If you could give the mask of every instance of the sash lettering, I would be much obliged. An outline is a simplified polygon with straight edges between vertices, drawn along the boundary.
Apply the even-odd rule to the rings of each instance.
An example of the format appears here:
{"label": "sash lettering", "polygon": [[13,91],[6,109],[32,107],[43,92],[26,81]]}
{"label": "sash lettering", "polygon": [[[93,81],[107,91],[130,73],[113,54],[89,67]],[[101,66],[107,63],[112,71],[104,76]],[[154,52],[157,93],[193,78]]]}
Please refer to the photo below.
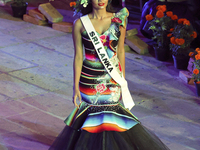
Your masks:
{"label": "sash lettering", "polygon": [[93,31],[89,33],[92,38],[95,34]]}
{"label": "sash lettering", "polygon": [[[104,48],[100,47],[98,49],[97,47],[97,52],[103,61],[102,62],[107,69],[108,70],[110,71],[108,72],[112,72],[113,69],[111,64],[110,63],[108,59],[110,58],[103,58],[106,57],[106,53],[105,55],[104,51],[99,51],[103,49]],[[98,39],[93,31],[92,31],[89,33],[91,37],[91,39],[95,45],[99,44],[100,43],[99,39]]]}
{"label": "sash lettering", "polygon": [[107,68],[110,66],[111,66],[111,65],[107,59],[106,57],[104,60],[103,58],[103,61]]}
{"label": "sash lettering", "polygon": [[105,56],[105,54],[99,54],[101,55],[101,59],[103,59]]}
{"label": "sash lettering", "polygon": [[97,50],[98,53],[100,53],[100,51],[102,48],[103,47],[99,47]]}
{"label": "sash lettering", "polygon": [[104,64],[109,71],[110,72],[114,69],[112,68],[110,63],[107,58],[103,59],[102,59]]}
{"label": "sash lettering", "polygon": [[89,33],[92,39],[92,40],[95,44],[95,45],[99,44],[98,38],[96,37],[94,32],[93,31]]}

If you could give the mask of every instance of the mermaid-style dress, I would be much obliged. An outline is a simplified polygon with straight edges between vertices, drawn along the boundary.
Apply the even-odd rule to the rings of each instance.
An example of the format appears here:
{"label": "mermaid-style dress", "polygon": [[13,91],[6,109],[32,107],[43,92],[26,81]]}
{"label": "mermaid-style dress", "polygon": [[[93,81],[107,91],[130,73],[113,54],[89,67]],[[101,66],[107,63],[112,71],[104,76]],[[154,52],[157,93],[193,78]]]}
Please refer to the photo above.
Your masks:
{"label": "mermaid-style dress", "polygon": [[[86,31],[82,32],[82,40],[85,50],[85,59],[83,63],[79,87],[82,98],[82,102],[78,110],[75,109],[68,117],[65,121],[66,126],[54,142],[49,150],[164,150],[168,149],[157,137],[143,126],[141,124],[136,117],[119,102],[121,98],[121,90],[119,84],[116,83],[107,72],[102,64]],[[111,25],[108,30],[101,35],[97,32],[106,50],[111,61],[116,67],[121,75],[122,75],[121,67],[117,55],[117,45],[120,34],[119,26],[125,27],[127,22],[128,10],[124,8],[112,16]]]}

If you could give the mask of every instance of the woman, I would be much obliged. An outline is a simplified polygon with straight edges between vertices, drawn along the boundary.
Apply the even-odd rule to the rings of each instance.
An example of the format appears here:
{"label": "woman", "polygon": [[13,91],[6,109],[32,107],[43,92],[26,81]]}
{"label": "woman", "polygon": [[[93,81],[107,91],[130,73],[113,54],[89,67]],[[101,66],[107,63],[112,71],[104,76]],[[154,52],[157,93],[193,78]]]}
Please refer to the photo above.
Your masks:
{"label": "woman", "polygon": [[[74,88],[73,101],[77,109],[72,112],[65,121],[66,126],[57,138],[49,150],[164,150],[168,149],[157,137],[144,128],[133,114],[127,109],[119,103],[121,96],[121,86],[113,78],[106,66],[105,61],[101,59],[105,56],[99,53],[99,49],[95,48],[94,39],[87,32],[88,25],[82,18],[77,20],[74,22],[73,33],[73,38],[75,51],[74,64]],[[125,60],[124,43],[128,13],[126,8],[121,9],[119,12],[115,13],[109,11],[110,0],[82,0],[77,2],[75,9],[77,13],[87,14],[89,23],[91,20],[92,25],[96,31],[95,32],[100,39],[109,58],[106,62],[107,66],[110,66],[110,63],[116,68],[117,72],[121,77],[125,76]],[[85,52],[85,58],[83,62],[83,45]],[[77,98],[80,102],[79,106],[77,103]]]}

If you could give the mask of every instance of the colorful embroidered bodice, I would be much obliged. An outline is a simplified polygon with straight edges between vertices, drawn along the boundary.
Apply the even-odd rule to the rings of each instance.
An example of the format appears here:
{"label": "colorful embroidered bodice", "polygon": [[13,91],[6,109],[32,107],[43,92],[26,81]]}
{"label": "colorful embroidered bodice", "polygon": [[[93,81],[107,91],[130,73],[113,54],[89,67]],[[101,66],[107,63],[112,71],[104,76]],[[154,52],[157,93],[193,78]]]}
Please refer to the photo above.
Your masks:
{"label": "colorful embroidered bodice", "polygon": [[[82,34],[82,40],[85,50],[85,59],[83,62],[82,70],[81,75],[79,87],[81,92],[82,100],[90,104],[98,105],[107,104],[113,104],[118,103],[118,102],[120,98],[120,87],[110,76],[107,72],[99,59],[95,49],[86,31],[85,30]],[[117,50],[118,40],[120,36],[120,26],[126,27],[128,12],[127,8],[123,8],[111,18],[111,26],[102,34],[96,33],[98,34],[111,61],[116,67],[119,73],[122,74],[121,66],[117,57]]]}

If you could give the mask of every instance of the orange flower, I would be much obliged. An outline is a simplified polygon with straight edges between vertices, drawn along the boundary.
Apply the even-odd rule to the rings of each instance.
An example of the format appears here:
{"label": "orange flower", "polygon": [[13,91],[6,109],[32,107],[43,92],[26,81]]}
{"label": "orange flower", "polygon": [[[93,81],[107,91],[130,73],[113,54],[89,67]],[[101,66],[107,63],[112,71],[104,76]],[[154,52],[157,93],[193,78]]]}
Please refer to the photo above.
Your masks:
{"label": "orange flower", "polygon": [[197,32],[193,31],[193,35],[194,33],[193,37],[196,38],[197,36]]}
{"label": "orange flower", "polygon": [[199,74],[199,70],[198,69],[194,69],[193,72],[195,75]]}
{"label": "orange flower", "polygon": [[161,10],[159,9],[163,10],[161,9],[166,8],[166,5],[158,5],[156,8],[156,10]]}
{"label": "orange flower", "polygon": [[197,32],[193,31],[193,34],[190,36],[194,36],[192,37],[195,38],[197,37]]}
{"label": "orange flower", "polygon": [[159,10],[163,12],[167,11],[166,10],[166,5],[160,5],[162,6],[158,7],[158,11]]}
{"label": "orange flower", "polygon": [[195,54],[195,59],[198,60],[200,59],[200,55],[199,52],[196,56]]}
{"label": "orange flower", "polygon": [[196,84],[200,84],[200,81],[199,81],[197,82],[196,83]]}
{"label": "orange flower", "polygon": [[190,21],[188,20],[184,20],[183,23],[183,25],[187,25],[190,26]]}
{"label": "orange flower", "polygon": [[172,44],[176,44],[175,39],[175,37],[172,37],[171,36],[170,41]]}
{"label": "orange flower", "polygon": [[156,15],[158,18],[162,18],[164,15],[163,11],[158,10],[156,14]]}
{"label": "orange flower", "polygon": [[72,7],[76,5],[76,2],[70,2],[70,7]]}
{"label": "orange flower", "polygon": [[191,57],[195,56],[194,55],[194,52],[190,52],[189,55]]}
{"label": "orange flower", "polygon": [[171,17],[172,20],[177,20],[178,18],[178,16],[176,15],[174,15],[172,16]]}
{"label": "orange flower", "polygon": [[149,21],[153,19],[153,16],[150,14],[149,14],[145,16],[147,21]]}
{"label": "orange flower", "polygon": [[174,31],[174,28],[172,28],[171,27],[170,32]]}
{"label": "orange flower", "polygon": [[156,10],[158,10],[160,6],[161,6],[163,5],[159,5],[156,7]]}
{"label": "orange flower", "polygon": [[182,18],[178,19],[178,24],[182,24],[186,19],[185,18]]}
{"label": "orange flower", "polygon": [[200,51],[200,48],[196,48],[195,51],[198,52]]}
{"label": "orange flower", "polygon": [[181,45],[183,45],[185,42],[185,40],[181,38],[180,39],[178,38],[175,39],[176,44]]}
{"label": "orange flower", "polygon": [[171,11],[167,11],[166,14],[168,17],[172,17],[173,16],[173,12]]}
{"label": "orange flower", "polygon": [[172,35],[170,32],[168,35],[167,33],[167,37],[171,37]]}

